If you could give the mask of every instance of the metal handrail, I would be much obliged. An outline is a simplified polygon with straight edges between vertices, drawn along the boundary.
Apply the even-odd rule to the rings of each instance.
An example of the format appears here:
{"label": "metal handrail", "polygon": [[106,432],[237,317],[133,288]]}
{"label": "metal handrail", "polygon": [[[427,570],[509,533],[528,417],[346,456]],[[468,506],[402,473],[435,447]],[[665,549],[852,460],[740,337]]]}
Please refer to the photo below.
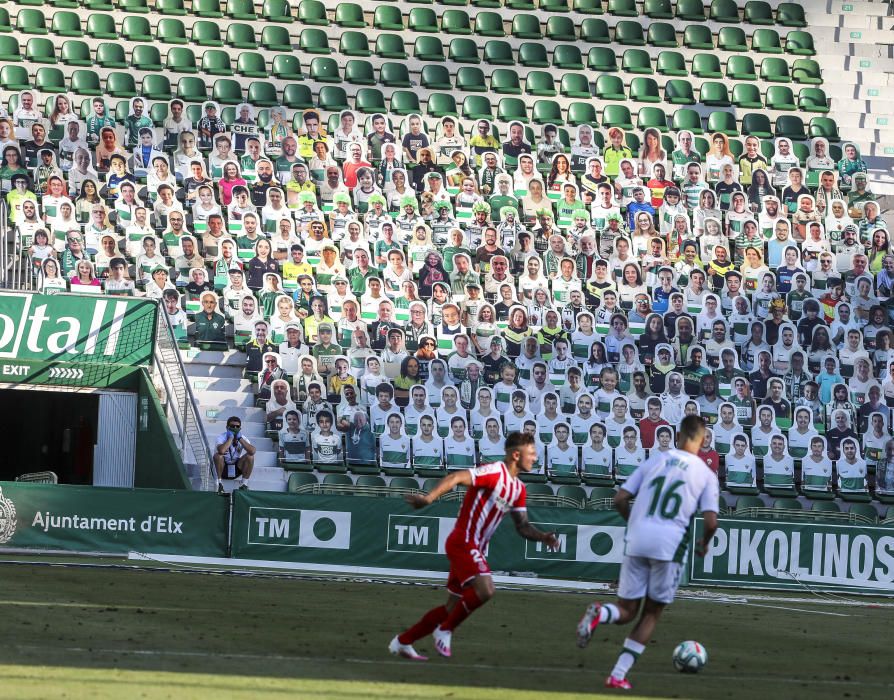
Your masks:
{"label": "metal handrail", "polygon": [[734,511],[733,516],[738,517],[751,517],[761,519],[776,519],[793,520],[814,521],[823,519],[844,522],[851,524],[864,524],[875,525],[876,522],[865,516],[857,513],[845,512],[805,510],[758,507],[753,507]]}
{"label": "metal handrail", "polygon": [[181,441],[180,448],[184,463],[196,465],[201,482],[201,489],[206,491],[211,489],[214,482],[212,461],[206,433],[201,421],[197,403],[186,375],[185,369],[167,313],[160,306],[157,318],[157,330],[154,357],[154,365],[163,384],[167,397],[165,404],[168,416],[173,419],[177,433]]}

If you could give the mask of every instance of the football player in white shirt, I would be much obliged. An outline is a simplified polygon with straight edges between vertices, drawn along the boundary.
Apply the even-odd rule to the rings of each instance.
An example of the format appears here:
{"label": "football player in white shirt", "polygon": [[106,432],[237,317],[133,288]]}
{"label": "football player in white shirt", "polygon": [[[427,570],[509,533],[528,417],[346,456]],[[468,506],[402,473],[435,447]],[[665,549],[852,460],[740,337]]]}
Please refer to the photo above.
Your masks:
{"label": "football player in white shirt", "polygon": [[585,647],[599,623],[626,624],[634,620],[642,607],[642,613],[630,636],[625,640],[616,664],[606,682],[608,688],[631,689],[626,675],[648,644],[664,608],[673,601],[683,567],[690,520],[697,511],[702,511],[704,532],[697,546],[699,556],[704,554],[716,529],[719,504],[719,486],[716,476],[698,455],[706,431],[701,417],[692,415],[682,419],[678,432],[677,448],[663,453],[654,453],[621,487],[615,497],[615,507],[627,521],[625,556],[622,563],[616,604],[591,603],[577,627],[578,646]]}

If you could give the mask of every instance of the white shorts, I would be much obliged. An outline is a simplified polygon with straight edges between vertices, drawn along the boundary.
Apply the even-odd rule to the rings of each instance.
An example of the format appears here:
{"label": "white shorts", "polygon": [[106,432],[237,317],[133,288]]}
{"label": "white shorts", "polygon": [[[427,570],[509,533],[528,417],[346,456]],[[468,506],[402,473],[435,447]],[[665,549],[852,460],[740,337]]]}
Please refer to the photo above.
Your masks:
{"label": "white shorts", "polygon": [[680,580],[684,564],[678,562],[662,561],[636,556],[625,555],[622,563],[617,597],[634,601],[646,597],[658,603],[669,604],[673,602]]}

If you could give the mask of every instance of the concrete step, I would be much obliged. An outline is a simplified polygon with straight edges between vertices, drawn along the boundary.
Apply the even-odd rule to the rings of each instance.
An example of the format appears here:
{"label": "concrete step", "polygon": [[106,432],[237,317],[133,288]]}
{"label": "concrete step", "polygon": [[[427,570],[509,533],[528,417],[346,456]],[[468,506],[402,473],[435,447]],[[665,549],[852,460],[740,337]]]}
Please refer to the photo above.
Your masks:
{"label": "concrete step", "polygon": [[184,363],[191,364],[201,364],[217,366],[220,365],[244,365],[245,357],[245,353],[233,350],[221,351],[202,351],[197,348],[190,348],[189,350],[182,352]]}
{"label": "concrete step", "polygon": [[251,392],[253,386],[251,382],[245,379],[227,378],[217,378],[196,376],[190,378],[190,384],[194,392],[208,390],[218,392],[234,393]]}
{"label": "concrete step", "polygon": [[[252,476],[249,486],[251,491],[278,492],[285,492],[287,485],[286,481],[265,480]],[[223,480],[223,485],[226,493],[231,493],[239,487],[239,480]]]}
{"label": "concrete step", "polygon": [[195,364],[189,363],[184,365],[187,377],[223,379],[242,379],[244,374],[243,366],[229,365],[223,365],[215,366],[203,364]]}
{"label": "concrete step", "polygon": [[222,409],[232,407],[238,407],[249,408],[254,407],[255,403],[254,393],[234,391],[223,391],[193,388],[197,400],[201,406],[215,406]]}
{"label": "concrete step", "polygon": [[[242,428],[243,432],[248,436],[250,440],[254,443],[261,439],[265,439],[265,424],[256,422],[244,422]],[[213,420],[207,419],[202,422],[207,436],[211,439],[212,433],[215,437],[226,429],[222,418],[221,420]]]}
{"label": "concrete step", "polygon": [[217,423],[222,426],[226,426],[224,422],[228,416],[236,416],[240,418],[243,423],[252,422],[264,424],[266,415],[262,409],[246,407],[235,407],[223,409],[217,406],[207,406],[200,404],[201,420],[206,423]]}

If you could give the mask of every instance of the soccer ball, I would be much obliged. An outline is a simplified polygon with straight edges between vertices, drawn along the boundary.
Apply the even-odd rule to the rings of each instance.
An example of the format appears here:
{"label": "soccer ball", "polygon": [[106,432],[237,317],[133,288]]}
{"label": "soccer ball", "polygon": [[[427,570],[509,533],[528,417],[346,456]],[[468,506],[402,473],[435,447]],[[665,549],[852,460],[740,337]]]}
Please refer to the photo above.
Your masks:
{"label": "soccer ball", "polygon": [[697,673],[706,665],[708,658],[707,652],[704,646],[695,641],[683,641],[674,650],[672,658],[673,664],[676,670],[683,673]]}

